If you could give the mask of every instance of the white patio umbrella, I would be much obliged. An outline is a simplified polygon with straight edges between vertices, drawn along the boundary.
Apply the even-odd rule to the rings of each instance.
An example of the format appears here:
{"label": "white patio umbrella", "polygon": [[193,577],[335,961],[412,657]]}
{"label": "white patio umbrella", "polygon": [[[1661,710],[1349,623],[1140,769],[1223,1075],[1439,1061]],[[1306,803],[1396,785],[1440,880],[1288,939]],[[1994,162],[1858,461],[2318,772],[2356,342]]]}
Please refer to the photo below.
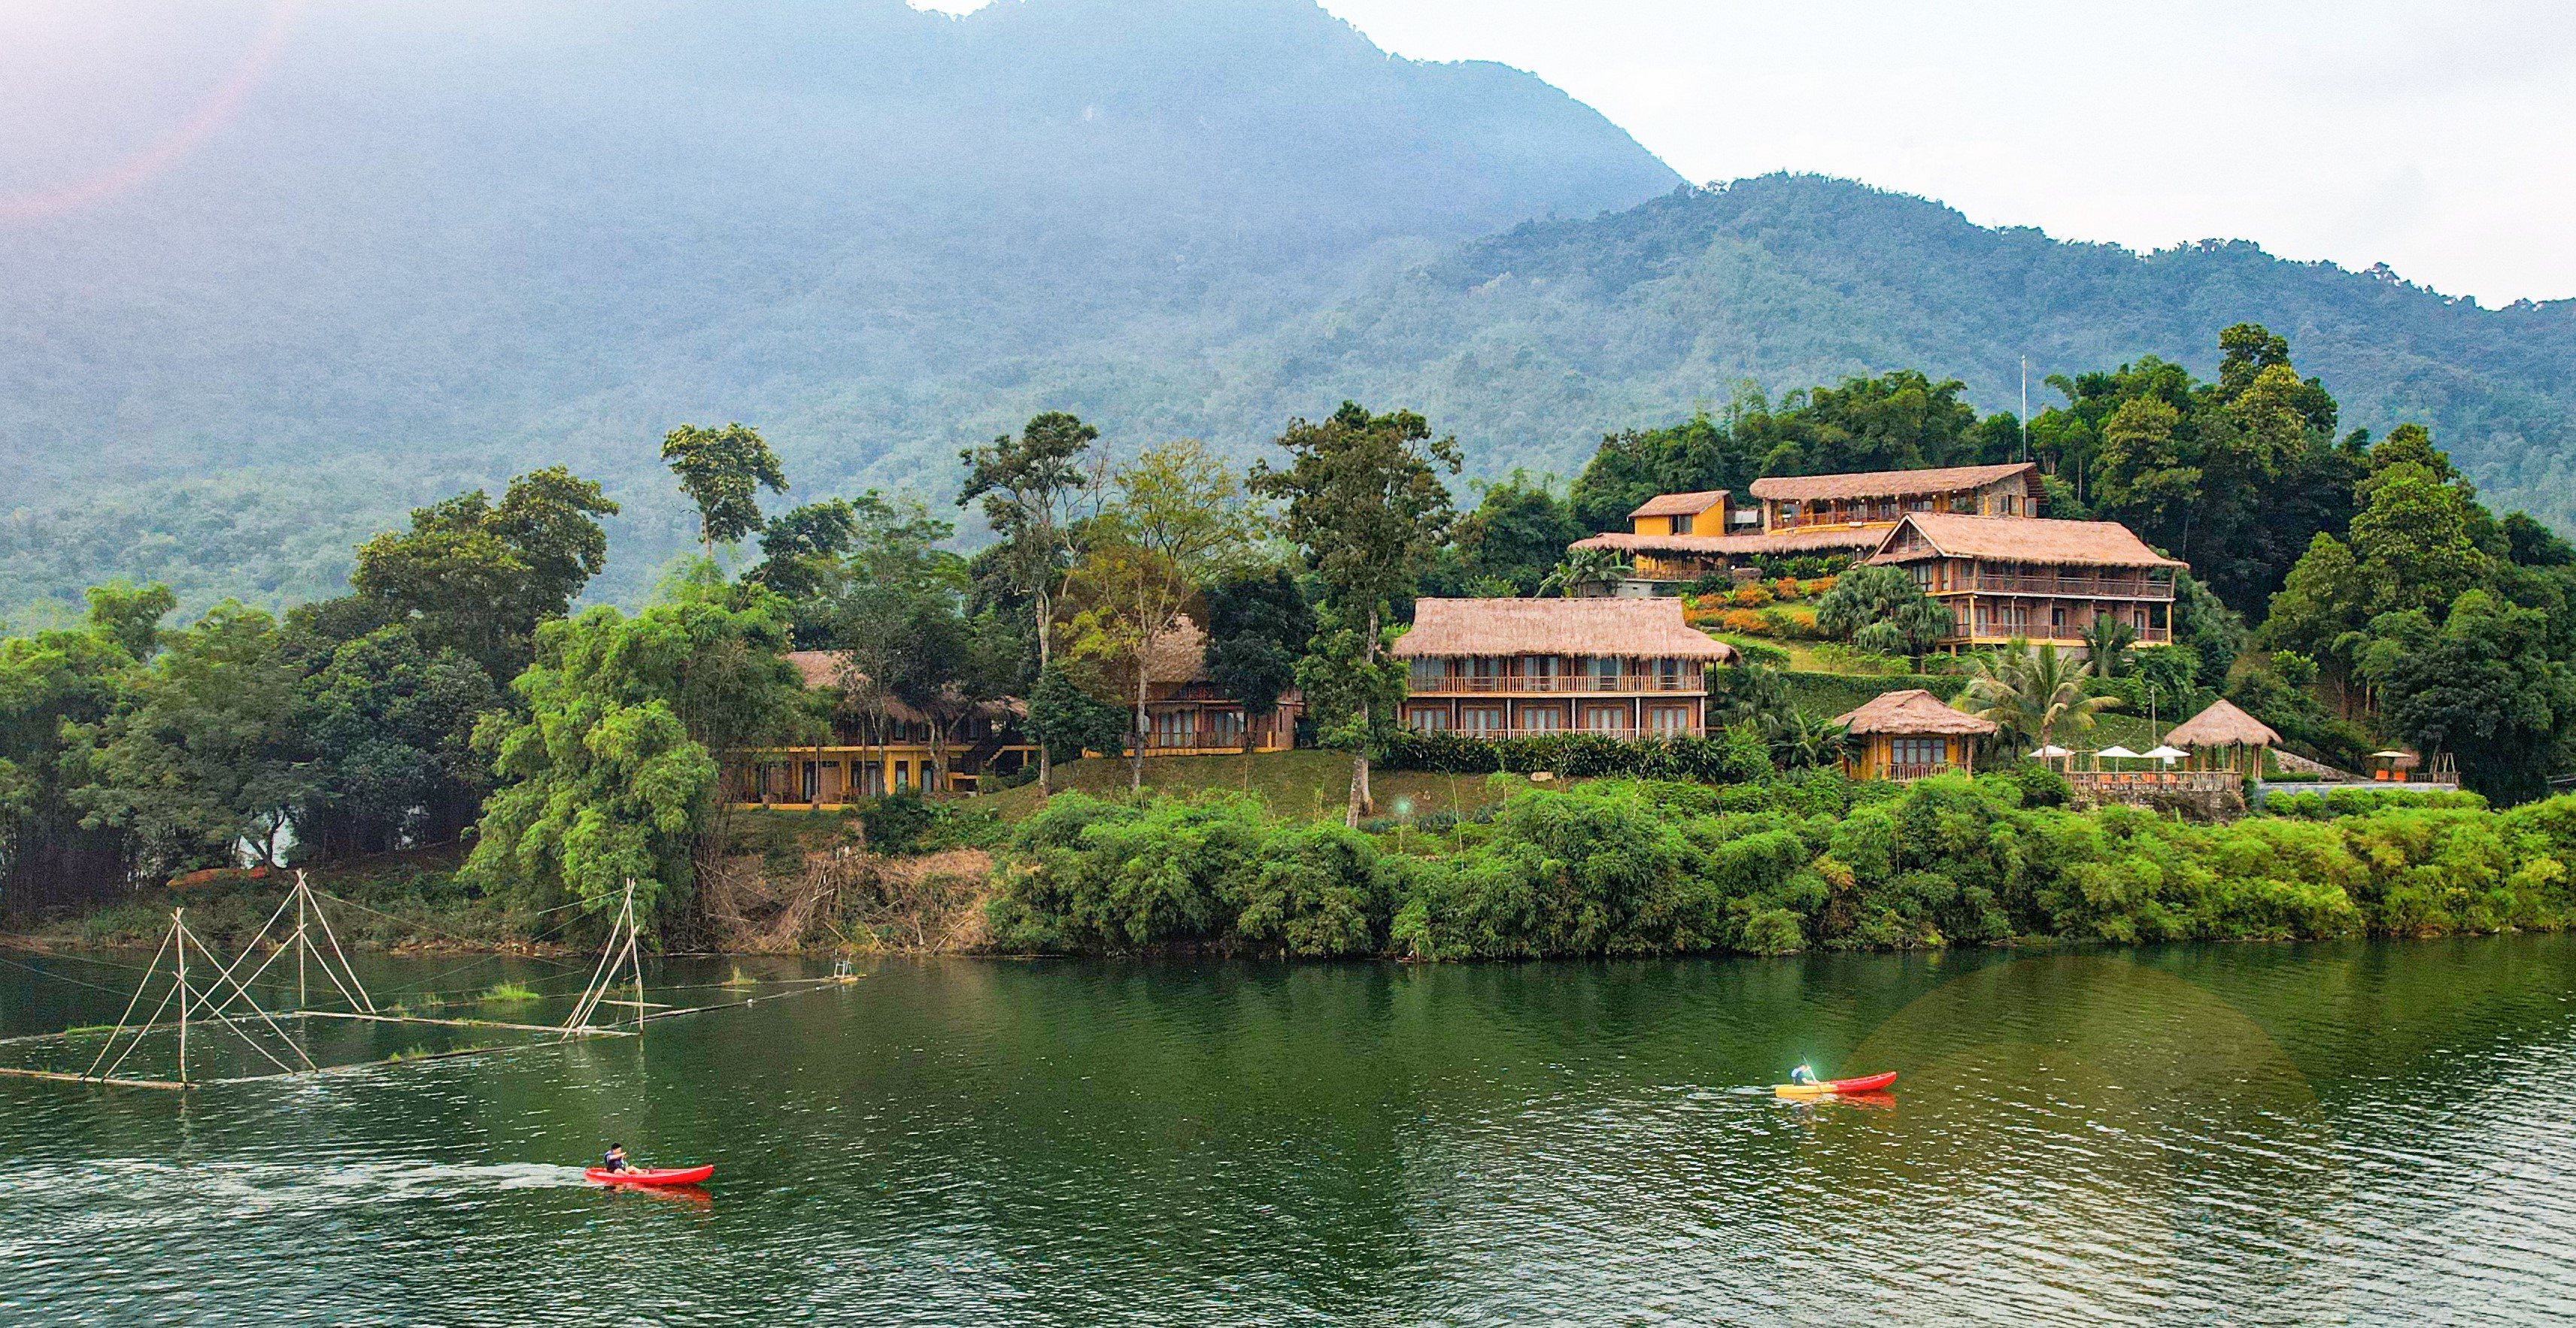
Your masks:
{"label": "white patio umbrella", "polygon": [[2028,755],[2034,759],[2055,759],[2067,757],[2073,754],[2069,749],[2053,745],[2046,745],[2032,751]]}
{"label": "white patio umbrella", "polygon": [[2167,745],[2160,745],[2140,755],[2144,758],[2161,760],[2168,764],[2188,756],[2189,752]]}
{"label": "white patio umbrella", "polygon": [[2119,759],[2140,759],[2143,754],[2132,751],[2120,744],[2098,750],[2096,755],[2100,757]]}

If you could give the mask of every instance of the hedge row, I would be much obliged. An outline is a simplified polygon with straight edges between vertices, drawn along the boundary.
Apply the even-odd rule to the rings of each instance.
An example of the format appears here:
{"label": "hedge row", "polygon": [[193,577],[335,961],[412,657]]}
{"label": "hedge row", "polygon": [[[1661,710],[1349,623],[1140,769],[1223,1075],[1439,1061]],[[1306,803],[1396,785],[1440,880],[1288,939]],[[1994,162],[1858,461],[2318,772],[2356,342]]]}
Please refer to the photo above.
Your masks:
{"label": "hedge row", "polygon": [[1522,773],[1544,771],[1571,777],[1625,776],[1719,784],[1737,783],[1769,776],[1773,769],[1765,745],[1748,731],[1731,728],[1705,737],[1630,740],[1579,731],[1489,739],[1452,731],[1398,730],[1380,759],[1386,768],[1448,774]]}
{"label": "hedge row", "polygon": [[1316,956],[1381,954],[1444,959],[1922,947],[2044,936],[2115,942],[2437,934],[2566,928],[2576,921],[2576,795],[2496,813],[2473,805],[2387,806],[2322,821],[2260,815],[2226,826],[2186,824],[2122,806],[2081,813],[2028,806],[2013,780],[1950,776],[1898,787],[1807,777],[1728,786],[1609,780],[1516,795],[1487,823],[1391,841],[1332,825],[1284,821],[1240,793],[1119,804],[1065,793],[1020,828],[1024,870],[1011,873],[990,908],[997,946],[1013,951],[1112,951],[1198,946]]}

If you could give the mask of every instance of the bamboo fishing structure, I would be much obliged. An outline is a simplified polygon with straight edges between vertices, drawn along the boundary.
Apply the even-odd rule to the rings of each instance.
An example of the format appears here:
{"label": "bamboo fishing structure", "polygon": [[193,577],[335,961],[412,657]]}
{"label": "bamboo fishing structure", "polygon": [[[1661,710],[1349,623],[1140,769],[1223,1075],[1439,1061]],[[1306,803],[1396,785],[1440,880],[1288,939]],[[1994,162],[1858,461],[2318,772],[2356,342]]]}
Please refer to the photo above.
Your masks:
{"label": "bamboo fishing structure", "polygon": [[[557,1044],[578,1037],[640,1037],[648,1022],[743,1006],[855,983],[847,974],[737,1001],[682,1007],[647,1001],[635,883],[627,880],[597,965],[564,1022],[555,1025],[418,1015],[401,1008],[381,1010],[354,969],[305,873],[298,870],[294,886],[235,957],[226,962],[187,925],[184,906],[173,908],[169,925],[121,1014],[85,1071],[0,1066],[0,1077],[126,1088],[171,1090],[361,1070],[401,1062],[448,1059],[506,1049],[485,1046],[404,1054],[342,1066],[323,1066],[278,1020],[330,1019],[375,1024],[407,1024],[551,1034]],[[189,1066],[192,1026],[224,1030],[276,1069],[216,1079],[194,1078]],[[150,1033],[176,1031],[177,1078],[163,1079],[120,1073]],[[290,952],[295,956],[295,1009],[275,1012],[261,1005],[250,989]],[[310,1003],[315,969],[347,1008],[316,1008]],[[154,987],[168,985],[139,1023],[135,1016]],[[68,1039],[78,1031],[9,1039],[12,1043]],[[607,1025],[592,1022],[604,1006],[621,1012]],[[293,928],[271,940],[291,907]],[[263,1029],[284,1054],[253,1033]],[[267,958],[248,968],[265,946]]]}

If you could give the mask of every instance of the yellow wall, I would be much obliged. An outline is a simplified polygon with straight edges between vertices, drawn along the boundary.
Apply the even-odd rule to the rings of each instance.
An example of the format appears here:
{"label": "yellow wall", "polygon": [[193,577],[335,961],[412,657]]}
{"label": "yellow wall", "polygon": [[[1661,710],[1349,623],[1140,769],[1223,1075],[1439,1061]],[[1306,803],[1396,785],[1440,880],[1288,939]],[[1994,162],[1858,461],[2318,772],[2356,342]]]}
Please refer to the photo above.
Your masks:
{"label": "yellow wall", "polygon": [[1652,535],[1657,536],[1670,535],[1672,523],[1669,517],[1638,517],[1633,520],[1633,533],[1637,535]]}

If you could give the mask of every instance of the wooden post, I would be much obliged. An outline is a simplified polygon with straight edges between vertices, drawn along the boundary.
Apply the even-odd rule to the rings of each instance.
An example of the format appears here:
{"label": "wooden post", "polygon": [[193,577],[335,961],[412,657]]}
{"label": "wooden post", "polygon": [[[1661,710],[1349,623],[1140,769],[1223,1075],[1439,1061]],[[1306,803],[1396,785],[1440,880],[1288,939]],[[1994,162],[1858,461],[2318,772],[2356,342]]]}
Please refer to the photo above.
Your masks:
{"label": "wooden post", "polygon": [[304,874],[300,869],[297,874],[296,897],[298,919],[296,929],[298,989],[298,1012],[310,1007],[307,987],[306,891]]}
{"label": "wooden post", "polygon": [[187,1068],[188,994],[186,980],[185,932],[182,920],[184,908],[173,908],[173,935],[178,938],[176,965],[178,1005],[178,1082],[187,1083]]}

